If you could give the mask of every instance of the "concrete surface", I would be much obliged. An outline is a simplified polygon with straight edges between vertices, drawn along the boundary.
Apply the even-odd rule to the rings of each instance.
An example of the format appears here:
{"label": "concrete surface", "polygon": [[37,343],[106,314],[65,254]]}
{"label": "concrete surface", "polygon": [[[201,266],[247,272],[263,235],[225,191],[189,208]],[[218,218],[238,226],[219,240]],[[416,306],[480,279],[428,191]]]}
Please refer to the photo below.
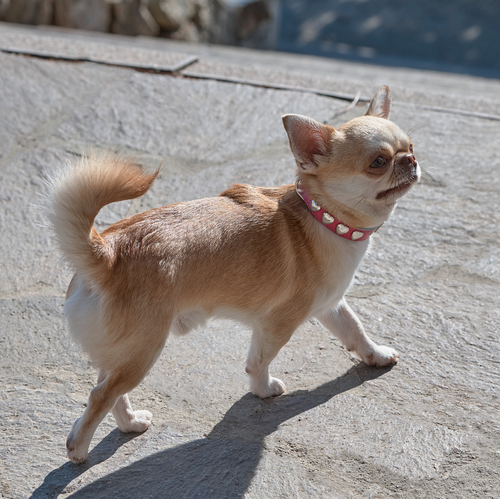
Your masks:
{"label": "concrete surface", "polygon": [[[0,346],[0,431],[0,497],[5,498],[300,498],[498,498],[500,489],[499,332],[500,254],[498,227],[500,220],[500,81],[463,76],[369,66],[307,57],[69,33],[0,25]],[[40,192],[44,192],[44,173],[92,147],[133,155],[148,166],[163,163],[163,173],[145,198],[108,207],[97,217],[99,230],[120,218],[161,204],[217,194],[235,181],[272,186],[293,181],[294,164],[281,123],[282,113],[301,113],[335,125],[364,112],[364,103],[338,117],[347,102],[315,94],[313,90],[370,95],[382,84],[390,85],[394,96],[392,119],[411,134],[427,179],[400,203],[392,219],[377,233],[348,298],[374,340],[394,346],[402,353],[400,363],[391,369],[372,369],[352,358],[331,335],[313,321],[301,327],[273,364],[272,371],[287,383],[287,395],[262,402],[249,394],[244,365],[250,334],[241,324],[214,320],[203,331],[170,341],[151,373],[131,395],[135,407],[153,411],[154,425],[142,435],[122,435],[109,415],[96,431],[87,465],[74,465],[65,458],[65,439],[74,420],[80,416],[96,375],[81,351],[71,342],[62,315],[63,298],[70,276],[43,224]],[[130,48],[165,51],[170,62],[196,55],[200,60],[176,74],[159,74],[111,65],[27,56],[12,40],[30,36],[33,48],[41,52],[57,45],[71,49],[73,39],[99,45],[103,62],[111,54],[126,66]],[[272,89],[273,84],[301,87],[301,91]],[[219,80],[248,78],[247,84]]]}

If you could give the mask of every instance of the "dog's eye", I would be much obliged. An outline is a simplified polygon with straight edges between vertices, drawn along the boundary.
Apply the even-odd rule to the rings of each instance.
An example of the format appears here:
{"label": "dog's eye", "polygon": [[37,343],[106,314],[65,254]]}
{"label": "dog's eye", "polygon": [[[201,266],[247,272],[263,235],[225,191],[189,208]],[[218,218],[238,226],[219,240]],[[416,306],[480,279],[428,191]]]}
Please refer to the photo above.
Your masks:
{"label": "dog's eye", "polygon": [[372,168],[378,168],[382,167],[386,165],[387,161],[385,158],[379,156],[371,165]]}
{"label": "dog's eye", "polygon": [[413,144],[410,144],[409,149],[412,154],[413,154],[414,150]]}

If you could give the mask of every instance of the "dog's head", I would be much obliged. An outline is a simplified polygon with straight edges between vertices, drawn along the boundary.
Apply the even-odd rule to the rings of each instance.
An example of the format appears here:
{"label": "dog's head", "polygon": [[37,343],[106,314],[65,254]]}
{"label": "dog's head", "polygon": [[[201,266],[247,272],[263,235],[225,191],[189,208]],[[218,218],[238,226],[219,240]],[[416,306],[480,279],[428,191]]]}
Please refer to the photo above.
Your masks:
{"label": "dog's head", "polygon": [[388,120],[391,107],[391,97],[388,87],[382,87],[372,100],[365,116],[355,118],[336,129],[300,115],[284,115],[283,120],[297,164],[297,174],[306,189],[324,207],[337,216],[342,216],[357,227],[370,227],[378,225],[389,217],[397,202],[420,179],[420,168],[414,156],[414,147],[409,137],[396,125]]}

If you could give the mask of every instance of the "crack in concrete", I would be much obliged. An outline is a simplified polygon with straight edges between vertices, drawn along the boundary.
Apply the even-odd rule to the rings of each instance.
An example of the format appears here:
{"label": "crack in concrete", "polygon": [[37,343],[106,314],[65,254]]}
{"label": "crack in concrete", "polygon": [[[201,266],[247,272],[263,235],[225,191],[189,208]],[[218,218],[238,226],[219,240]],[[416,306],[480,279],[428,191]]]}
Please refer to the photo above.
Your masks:
{"label": "crack in concrete", "polygon": [[27,56],[51,60],[69,62],[89,62],[108,66],[133,69],[138,71],[155,73],[160,74],[164,74],[175,73],[193,64],[198,61],[198,56],[191,56],[167,68],[162,68],[155,65],[138,65],[127,63],[113,63],[95,58],[91,57],[76,57],[39,53],[41,52],[14,49],[0,48],[0,51],[5,53],[19,55]]}
{"label": "crack in concrete", "polygon": [[[337,118],[350,110],[359,102],[368,103],[371,99],[360,95],[360,91],[354,95],[283,84],[269,83],[262,81],[253,81],[249,79],[190,72],[183,70],[199,61],[198,56],[191,56],[168,68],[162,68],[149,65],[144,66],[127,63],[113,63],[96,59],[91,57],[87,58],[68,57],[44,54],[30,51],[0,48],[0,52],[10,54],[56,61],[79,63],[88,62],[111,67],[130,69],[140,72],[163,75],[179,78],[207,80],[244,85],[273,90],[280,90],[311,94],[351,102],[348,106],[338,111],[333,118]],[[494,121],[500,121],[500,116],[491,114],[467,111],[457,109],[417,104],[395,100],[394,104],[408,106],[427,111],[471,117]]]}
{"label": "crack in concrete", "polygon": [[[358,102],[363,103],[371,102],[369,98],[362,96],[360,92],[355,95],[346,94],[296,86],[258,81],[253,81],[249,79],[190,72],[183,70],[199,61],[199,57],[191,56],[168,68],[162,68],[149,65],[144,66],[127,63],[113,63],[96,59],[91,57],[68,57],[57,55],[51,55],[22,50],[0,48],[0,52],[28,57],[32,57],[47,60],[77,63],[88,62],[111,67],[130,69],[140,72],[163,75],[179,78],[207,80],[244,85],[273,90],[280,90],[311,94],[346,101],[351,101],[349,105],[337,112],[332,118],[337,118],[350,111]],[[457,109],[404,102],[395,100],[394,104],[412,107],[433,112],[463,116],[494,121],[500,121],[500,116],[484,113],[465,111]],[[5,161],[0,164],[1,169]]]}

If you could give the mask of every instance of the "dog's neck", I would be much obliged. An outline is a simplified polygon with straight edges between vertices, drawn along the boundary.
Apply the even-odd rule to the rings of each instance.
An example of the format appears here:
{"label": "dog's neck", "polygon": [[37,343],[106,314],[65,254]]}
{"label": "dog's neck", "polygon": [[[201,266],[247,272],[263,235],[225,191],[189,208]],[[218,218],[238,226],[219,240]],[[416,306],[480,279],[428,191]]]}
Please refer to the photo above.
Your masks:
{"label": "dog's neck", "polygon": [[343,238],[354,242],[366,240],[381,227],[381,225],[371,228],[365,228],[363,229],[347,225],[328,212],[318,204],[314,200],[310,198],[300,180],[297,180],[295,185],[297,194],[301,197],[314,217],[326,227],[337,235]]}

